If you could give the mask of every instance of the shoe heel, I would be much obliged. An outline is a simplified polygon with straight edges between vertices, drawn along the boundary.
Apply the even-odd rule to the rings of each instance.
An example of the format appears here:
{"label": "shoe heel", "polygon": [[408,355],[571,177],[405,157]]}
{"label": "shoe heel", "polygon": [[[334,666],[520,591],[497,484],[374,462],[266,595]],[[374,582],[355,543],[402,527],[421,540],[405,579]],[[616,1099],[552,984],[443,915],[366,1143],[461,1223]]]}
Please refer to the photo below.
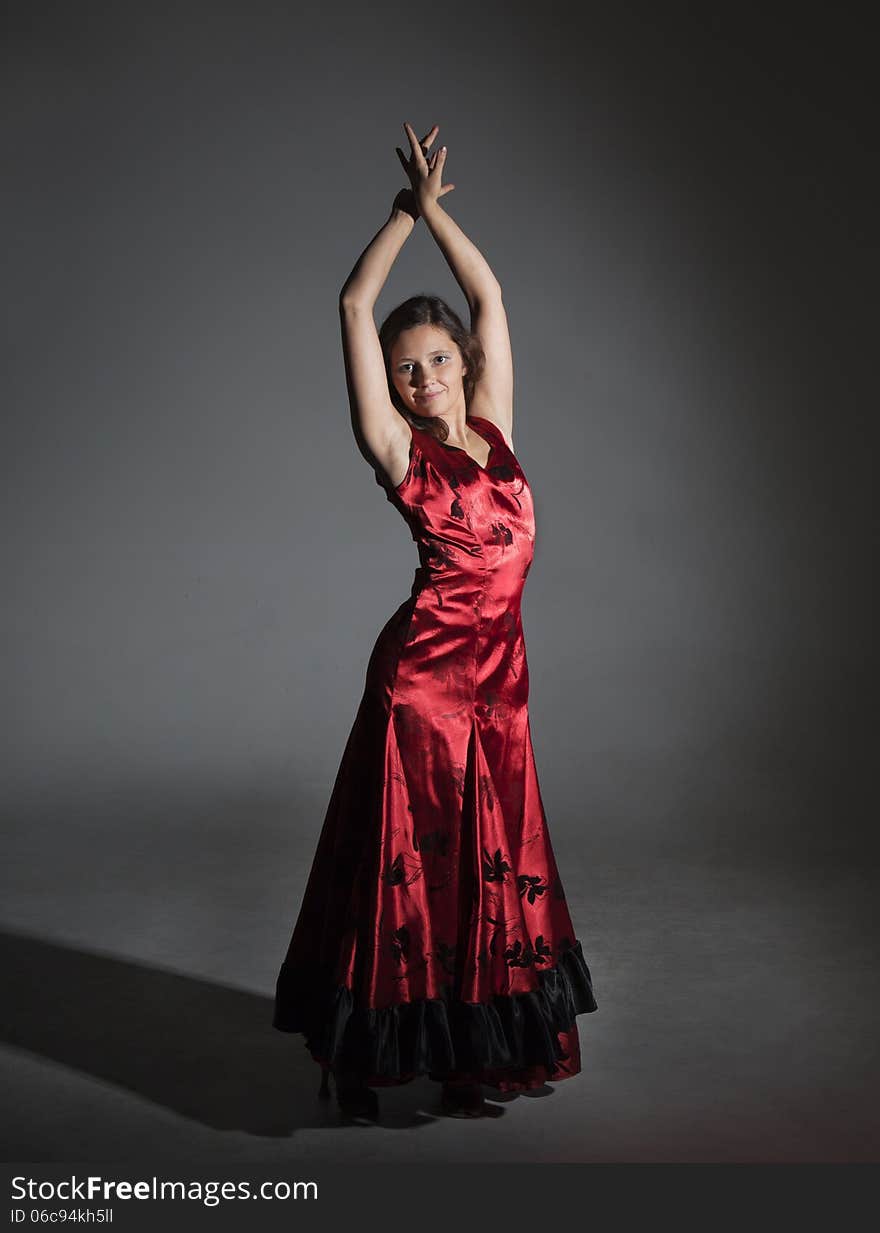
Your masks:
{"label": "shoe heel", "polygon": [[441,1111],[448,1116],[462,1118],[472,1118],[485,1116],[486,1106],[480,1086],[475,1084],[459,1085],[444,1083],[441,1090]]}
{"label": "shoe heel", "polygon": [[368,1119],[376,1119],[379,1114],[378,1097],[376,1092],[367,1086],[359,1083],[353,1084],[346,1078],[340,1086],[339,1076],[333,1074],[336,1087],[336,1102],[340,1112],[352,1117],[364,1117]]}
{"label": "shoe heel", "polygon": [[330,1099],[331,1094],[329,1081],[330,1069],[328,1066],[322,1064],[322,1074],[320,1086],[318,1092],[319,1098],[326,1100]]}

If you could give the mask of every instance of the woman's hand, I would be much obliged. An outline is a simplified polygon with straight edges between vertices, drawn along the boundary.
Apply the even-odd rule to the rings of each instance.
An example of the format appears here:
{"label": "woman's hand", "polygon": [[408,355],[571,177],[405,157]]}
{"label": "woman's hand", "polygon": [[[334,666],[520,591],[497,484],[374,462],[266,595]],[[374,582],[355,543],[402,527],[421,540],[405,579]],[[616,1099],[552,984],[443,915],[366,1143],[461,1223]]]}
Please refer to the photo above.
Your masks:
{"label": "woman's hand", "polygon": [[414,222],[421,216],[411,187],[399,190],[392,205],[392,213],[396,210],[401,210],[410,216]]}
{"label": "woman's hand", "polygon": [[420,144],[416,139],[414,129],[405,121],[404,126],[409,139],[412,153],[408,161],[400,148],[396,146],[396,151],[411,183],[411,190],[403,189],[395,200],[395,206],[404,209],[416,220],[424,207],[424,203],[434,201],[455,188],[454,184],[440,185],[446,153],[445,146],[439,150],[428,161],[427,152],[440,128],[435,124]]}

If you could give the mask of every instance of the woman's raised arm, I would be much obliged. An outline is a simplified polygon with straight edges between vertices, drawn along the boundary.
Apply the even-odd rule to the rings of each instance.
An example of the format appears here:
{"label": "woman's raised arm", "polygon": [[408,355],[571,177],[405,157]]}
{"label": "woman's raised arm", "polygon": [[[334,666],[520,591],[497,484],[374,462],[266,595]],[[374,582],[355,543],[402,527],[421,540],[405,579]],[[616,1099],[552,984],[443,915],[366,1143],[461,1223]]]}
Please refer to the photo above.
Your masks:
{"label": "woman's raised arm", "polygon": [[[395,486],[404,476],[408,466],[412,431],[410,425],[394,406],[389,395],[385,363],[373,316],[374,305],[396,258],[420,214],[413,189],[407,188],[397,193],[388,219],[360,256],[340,293],[339,302],[346,376],[353,428],[359,447],[374,467],[377,463]],[[438,126],[434,125],[419,148],[427,149],[437,136]]]}
{"label": "woman's raised arm", "polygon": [[418,144],[411,125],[404,124],[411,145],[411,157],[408,162],[399,148],[397,152],[409,177],[419,212],[437,243],[468,302],[471,314],[470,329],[480,340],[486,359],[484,370],[471,399],[469,411],[493,422],[501,429],[512,449],[513,393],[513,361],[507,318],[500,284],[483,255],[439,203],[439,199],[451,186],[441,186],[447,148],[442,146],[428,162],[425,153],[425,143]]}
{"label": "woman's raised arm", "polygon": [[389,217],[359,258],[340,292],[339,306],[346,379],[353,429],[360,449],[368,451],[371,464],[378,462],[391,477],[403,470],[400,460],[408,457],[411,427],[392,404],[389,394],[385,363],[373,315],[374,305],[393,263],[414,225],[414,216],[396,203]]}

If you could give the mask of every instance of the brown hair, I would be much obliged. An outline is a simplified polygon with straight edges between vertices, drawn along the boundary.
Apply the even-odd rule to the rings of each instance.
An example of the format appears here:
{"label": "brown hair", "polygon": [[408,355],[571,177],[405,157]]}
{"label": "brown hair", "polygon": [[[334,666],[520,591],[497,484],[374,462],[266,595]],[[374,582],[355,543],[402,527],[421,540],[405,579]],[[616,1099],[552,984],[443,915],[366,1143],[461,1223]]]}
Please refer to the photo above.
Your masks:
{"label": "brown hair", "polygon": [[395,407],[413,427],[430,433],[443,442],[449,435],[449,427],[441,416],[425,417],[417,415],[403,403],[390,377],[390,354],[395,341],[404,330],[423,324],[435,325],[446,331],[459,349],[467,369],[462,378],[466,408],[470,404],[475,387],[485,367],[485,356],[478,338],[466,328],[457,314],[442,298],[433,295],[419,294],[409,298],[391,311],[382,322],[378,333],[385,364],[390,398]]}

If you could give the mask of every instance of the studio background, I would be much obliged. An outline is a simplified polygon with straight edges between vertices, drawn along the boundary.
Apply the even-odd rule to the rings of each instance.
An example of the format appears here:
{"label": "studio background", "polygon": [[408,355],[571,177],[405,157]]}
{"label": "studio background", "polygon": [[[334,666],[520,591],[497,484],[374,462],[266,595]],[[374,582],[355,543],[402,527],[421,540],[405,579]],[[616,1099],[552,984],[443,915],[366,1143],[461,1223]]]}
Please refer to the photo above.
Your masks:
{"label": "studio background", "polygon": [[[867,604],[875,380],[876,208],[864,30],[841,14],[835,26],[733,8],[696,16],[589,4],[300,7],[263,1],[249,4],[11,4],[4,57],[6,344],[3,534],[5,689],[3,931],[11,995],[4,1018],[3,1085],[19,1110],[5,1158],[101,1160],[184,1150],[240,1161],[302,1160],[876,1160],[877,945],[870,908],[877,854],[867,682],[875,660]],[[350,426],[337,313],[337,292],[402,186],[403,120],[449,145],[444,206],[485,255],[504,288],[515,362],[514,443],[536,498],[537,551],[524,596],[532,733],[551,835],[600,1008],[580,1021],[584,1073],[543,1100],[518,1100],[475,1138],[415,1113],[418,1085],[393,1094],[393,1123],[368,1137],[320,1119],[317,1070],[300,1042],[270,1029],[272,993],[377,631],[407,595],[418,559],[408,531],[358,452]],[[416,291],[440,293],[467,319],[465,299],[422,222],[391,271],[375,319]]]}

